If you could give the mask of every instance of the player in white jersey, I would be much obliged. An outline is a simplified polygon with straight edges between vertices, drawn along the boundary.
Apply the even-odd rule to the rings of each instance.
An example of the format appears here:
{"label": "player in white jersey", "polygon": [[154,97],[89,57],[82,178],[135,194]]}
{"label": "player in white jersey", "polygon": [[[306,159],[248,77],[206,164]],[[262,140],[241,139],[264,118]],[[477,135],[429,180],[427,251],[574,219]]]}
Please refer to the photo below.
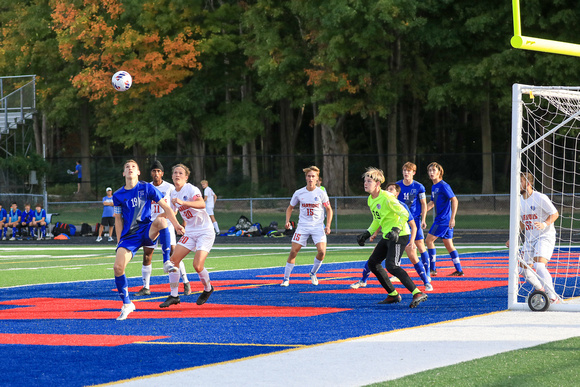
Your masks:
{"label": "player in white jersey", "polygon": [[[330,234],[333,213],[329,200],[328,195],[316,185],[319,179],[320,170],[315,166],[311,166],[303,169],[306,179],[307,186],[300,189],[295,192],[286,211],[286,219],[285,228],[290,230],[291,226],[290,220],[294,207],[299,204],[300,212],[298,225],[292,238],[292,247],[285,268],[283,281],[280,285],[286,287],[289,285],[289,277],[295,265],[295,259],[302,246],[306,246],[308,238],[311,237],[317,248],[317,252],[312,269],[310,271],[310,278],[313,285],[318,285],[318,280],[316,274],[321,265],[326,253],[326,244],[327,240],[326,235]],[[324,218],[326,210],[326,228],[324,225]]]}
{"label": "player in white jersey", "polygon": [[214,214],[214,208],[217,201],[217,196],[209,185],[207,180],[203,180],[199,183],[201,183],[203,190],[203,196],[206,203],[206,211],[210,217],[213,226],[217,235],[220,234],[219,226]]}
{"label": "player in white jersey", "polygon": [[[162,163],[157,160],[152,163],[151,168],[152,185],[156,187],[161,193],[165,202],[169,203],[171,193],[174,189],[173,185],[163,180],[164,170]],[[156,245],[143,247],[143,253],[142,274],[143,286],[135,296],[146,296],[151,294],[150,289],[150,279],[152,272],[152,258]],[[184,284],[184,295],[191,295],[191,289],[184,264],[179,265],[180,275]],[[176,242],[176,238],[175,229],[169,221],[167,228],[170,234],[171,244],[171,254],[173,253]],[[151,203],[151,221],[154,221],[158,215],[163,214],[162,208],[156,203]]]}
{"label": "player in white jersey", "polygon": [[[197,299],[197,305],[201,305],[206,302],[214,290],[210,282],[209,274],[205,266],[205,261],[215,241],[215,232],[210,218],[205,209],[205,202],[199,189],[187,182],[191,171],[183,164],[176,164],[172,170],[172,176],[175,187],[171,194],[171,209],[179,211],[185,223],[185,232],[178,242],[170,259],[172,265],[178,266],[191,250],[195,252],[193,265],[205,289]],[[159,307],[164,308],[180,303],[178,292],[179,274],[169,272],[171,295]]]}
{"label": "player in white jersey", "polygon": [[[556,231],[554,225],[559,216],[557,209],[546,195],[533,190],[534,176],[527,172],[520,175],[520,228],[525,234],[525,241],[522,248],[523,259],[527,265],[520,264],[519,272],[538,290],[547,291],[552,303],[556,303],[560,301],[554,290],[552,277],[546,267],[553,253],[556,240]],[[532,263],[537,275],[533,273],[530,267]],[[507,246],[509,247],[509,240]]]}

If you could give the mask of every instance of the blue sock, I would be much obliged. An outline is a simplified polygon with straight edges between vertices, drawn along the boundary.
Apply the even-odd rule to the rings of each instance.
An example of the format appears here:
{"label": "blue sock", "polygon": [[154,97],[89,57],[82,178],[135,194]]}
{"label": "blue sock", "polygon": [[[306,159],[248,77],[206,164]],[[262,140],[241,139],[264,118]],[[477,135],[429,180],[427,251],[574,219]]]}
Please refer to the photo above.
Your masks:
{"label": "blue sock", "polygon": [[428,276],[430,276],[430,259],[427,250],[424,251],[424,252],[420,254],[421,262],[422,262],[427,275]]}
{"label": "blue sock", "polygon": [[426,250],[428,251],[430,265],[430,269],[431,271],[435,271],[436,269],[436,249],[430,249]]}
{"label": "blue sock", "polygon": [[462,270],[459,257],[457,250],[453,250],[455,251],[450,252],[450,257],[451,257],[456,270],[460,272],[462,271]]}
{"label": "blue sock", "polygon": [[361,281],[366,283],[371,271],[370,270],[368,266],[368,260],[365,264],[362,274],[362,278]]}
{"label": "blue sock", "polygon": [[159,231],[159,241],[161,245],[162,248],[163,260],[164,263],[170,259],[171,249],[171,240],[168,228],[164,228]]}
{"label": "blue sock", "polygon": [[46,226],[44,225],[42,226],[41,227],[41,233],[43,234],[41,234],[44,239],[46,232]]}
{"label": "blue sock", "polygon": [[123,274],[123,275],[119,277],[115,276],[115,283],[119,293],[119,295],[125,305],[131,303],[131,301],[129,297],[128,288],[128,281],[125,274]]}
{"label": "blue sock", "polygon": [[420,277],[424,284],[428,283],[427,276],[424,266],[421,261],[420,261],[413,265],[416,271]]}

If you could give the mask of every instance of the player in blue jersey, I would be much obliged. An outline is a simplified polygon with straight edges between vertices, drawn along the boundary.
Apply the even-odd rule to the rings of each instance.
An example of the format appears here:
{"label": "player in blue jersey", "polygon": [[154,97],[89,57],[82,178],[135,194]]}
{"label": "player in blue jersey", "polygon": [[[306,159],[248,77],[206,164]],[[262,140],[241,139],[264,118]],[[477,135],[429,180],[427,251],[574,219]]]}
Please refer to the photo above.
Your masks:
{"label": "player in blue jersey", "polygon": [[[418,227],[416,226],[416,222],[408,207],[401,199],[402,196],[400,195],[401,189],[397,183],[388,183],[386,187],[386,191],[389,192],[399,198],[399,201],[409,213],[408,223],[410,227],[411,231],[409,242],[406,246],[405,251],[420,278],[421,278],[425,286],[425,291],[433,291],[433,287],[431,284],[425,268],[422,261],[417,256],[415,248],[414,241],[418,232]],[[349,286],[355,290],[361,287],[366,287],[368,278],[371,272],[368,266],[368,261],[364,267],[361,280],[357,281]],[[370,238],[370,242],[374,240],[378,234],[379,228]],[[392,277],[391,279],[392,283],[396,277]]]}
{"label": "player in blue jersey", "polygon": [[20,230],[21,234],[21,239],[23,236],[23,230],[26,229],[28,233],[28,238],[29,240],[32,236],[32,222],[33,212],[29,203],[25,203],[24,207],[24,211],[22,211]]}
{"label": "player in blue jersey", "polygon": [[423,230],[426,229],[426,224],[427,204],[425,187],[420,183],[414,180],[417,168],[413,162],[408,162],[403,165],[402,169],[403,179],[398,181],[397,183],[401,189],[398,200],[402,200],[409,208],[417,226],[417,235],[415,240],[415,244],[419,251],[420,256],[428,277],[430,277],[429,269],[430,271],[429,257],[424,240],[425,239]]}
{"label": "player in blue jersey", "polygon": [[6,229],[7,217],[7,213],[6,208],[5,210],[1,204],[0,205],[0,236],[2,236],[2,240],[6,240]]}
{"label": "player in blue jersey", "polygon": [[13,241],[16,240],[16,233],[18,229],[19,231],[22,216],[21,215],[21,211],[18,207],[17,202],[12,203],[10,211],[8,213],[7,220],[7,224],[4,226],[12,228],[12,236],[9,240]]}
{"label": "player in blue jersey", "polygon": [[453,232],[455,225],[455,218],[458,207],[458,201],[450,186],[442,179],[444,172],[443,167],[435,162],[428,164],[428,174],[433,184],[431,192],[431,200],[428,204],[427,210],[429,211],[435,207],[435,218],[433,223],[426,238],[426,243],[430,259],[430,266],[431,276],[437,276],[436,265],[436,250],[434,242],[440,237],[443,241],[444,245],[451,257],[456,270],[449,276],[464,276],[462,269],[458,253],[453,244]]}
{"label": "player in blue jersey", "polygon": [[[41,240],[46,238],[46,228],[47,224],[46,220],[47,216],[46,212],[43,208],[41,203],[37,203],[35,207],[35,211],[33,212],[32,221],[31,223],[33,228],[33,236],[37,236],[37,240]],[[36,232],[34,232],[34,228],[36,228]]]}
{"label": "player in blue jersey", "polygon": [[[138,164],[133,160],[128,160],[124,165],[123,175],[125,179],[125,185],[113,194],[115,225],[115,229],[118,242],[114,267],[115,283],[124,304],[117,320],[125,320],[130,313],[135,310],[135,306],[130,300],[128,290],[128,283],[125,273],[125,268],[140,247],[155,245],[158,238],[162,246],[164,269],[167,272],[178,270],[173,267],[167,266],[170,257],[171,241],[167,225],[167,219],[171,222],[179,234],[183,234],[184,228],[178,223],[175,213],[163,199],[163,194],[152,185],[139,180],[140,172]],[[160,205],[164,211],[165,217],[158,216],[152,223],[151,218],[151,201]]]}

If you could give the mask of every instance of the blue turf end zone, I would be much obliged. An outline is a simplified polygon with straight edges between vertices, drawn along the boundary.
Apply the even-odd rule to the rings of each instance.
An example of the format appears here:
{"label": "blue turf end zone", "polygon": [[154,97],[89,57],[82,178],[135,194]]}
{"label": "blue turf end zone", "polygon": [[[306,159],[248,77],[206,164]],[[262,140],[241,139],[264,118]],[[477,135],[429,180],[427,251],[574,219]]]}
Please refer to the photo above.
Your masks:
{"label": "blue turf end zone", "polygon": [[[245,270],[210,273],[216,291],[205,306],[194,305],[198,295],[181,296],[181,305],[163,309],[156,307],[168,295],[167,276],[153,277],[151,297],[132,297],[138,309],[124,322],[115,321],[121,305],[113,280],[6,288],[0,290],[0,385],[77,386],[105,383],[234,360],[307,346],[495,312],[507,309],[507,254],[503,253],[465,254],[460,257],[467,276],[458,278],[441,276],[434,279],[435,292],[429,294],[429,299],[414,309],[408,308],[412,297],[400,284],[396,285],[403,298],[402,303],[391,305],[377,305],[386,295],[374,277],[365,289],[351,290],[348,285],[357,280],[364,262],[324,263],[319,273],[320,286],[311,285],[308,275],[309,265],[297,266],[292,274],[290,287],[284,288],[279,286],[284,268]],[[450,260],[443,258],[439,264],[439,272],[452,271]],[[141,287],[141,279],[130,279],[131,295]],[[196,275],[189,275],[194,290],[201,289]],[[151,337],[142,341],[130,341],[134,337]],[[65,341],[75,337],[61,346],[62,341],[50,342],[56,337]],[[405,268],[410,274],[412,269],[408,264]],[[118,345],[117,340],[128,341]]]}

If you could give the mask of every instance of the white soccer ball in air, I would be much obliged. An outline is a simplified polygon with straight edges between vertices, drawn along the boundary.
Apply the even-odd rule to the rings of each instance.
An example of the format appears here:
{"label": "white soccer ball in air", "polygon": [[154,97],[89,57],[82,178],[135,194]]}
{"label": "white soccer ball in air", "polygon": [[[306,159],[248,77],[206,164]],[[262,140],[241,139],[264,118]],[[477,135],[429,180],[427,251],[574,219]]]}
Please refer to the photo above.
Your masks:
{"label": "white soccer ball in air", "polygon": [[130,74],[128,72],[124,71],[118,71],[113,75],[112,80],[112,84],[116,91],[127,91],[132,85],[132,78]]}

